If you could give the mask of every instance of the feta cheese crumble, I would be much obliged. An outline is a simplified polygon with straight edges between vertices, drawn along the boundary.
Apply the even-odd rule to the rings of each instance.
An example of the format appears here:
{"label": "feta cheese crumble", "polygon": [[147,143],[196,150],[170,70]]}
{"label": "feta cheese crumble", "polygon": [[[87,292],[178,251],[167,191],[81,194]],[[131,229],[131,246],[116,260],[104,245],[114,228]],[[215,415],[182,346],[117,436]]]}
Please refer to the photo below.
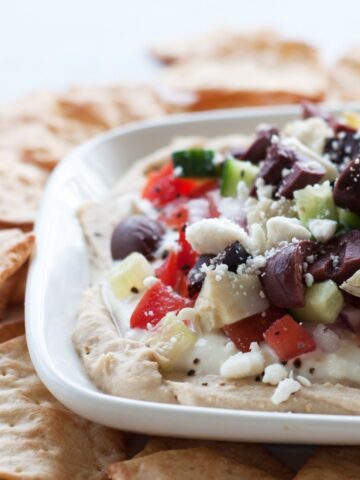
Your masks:
{"label": "feta cheese crumble", "polygon": [[275,216],[266,221],[267,236],[269,247],[274,247],[278,246],[280,242],[287,241],[291,241],[294,237],[299,240],[307,240],[311,238],[311,234],[307,228],[303,226],[301,222],[297,219],[293,218],[289,218],[282,216]]}
{"label": "feta cheese crumble", "polygon": [[228,358],[222,365],[220,369],[220,373],[223,377],[230,378],[242,378],[262,373],[264,368],[264,360],[259,346],[256,342],[252,342],[250,346],[250,352],[243,353],[241,352],[235,354]]}
{"label": "feta cheese crumble", "polygon": [[301,385],[298,381],[291,378],[286,378],[281,380],[271,398],[272,403],[278,405],[288,400],[293,393],[295,393],[301,389]]}
{"label": "feta cheese crumble", "polygon": [[262,381],[269,384],[273,385],[277,385],[288,376],[288,374],[287,370],[282,364],[278,363],[269,365],[265,368],[264,375]]}
{"label": "feta cheese crumble", "polygon": [[327,219],[313,219],[308,222],[309,229],[317,241],[324,242],[328,240],[333,237],[336,231],[337,226],[337,222],[333,220]]}

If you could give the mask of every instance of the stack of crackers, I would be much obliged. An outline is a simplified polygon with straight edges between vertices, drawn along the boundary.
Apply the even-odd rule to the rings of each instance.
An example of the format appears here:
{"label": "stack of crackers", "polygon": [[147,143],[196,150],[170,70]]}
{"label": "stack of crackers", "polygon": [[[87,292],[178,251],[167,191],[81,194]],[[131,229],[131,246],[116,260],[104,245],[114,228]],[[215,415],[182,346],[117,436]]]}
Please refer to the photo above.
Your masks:
{"label": "stack of crackers", "polygon": [[[291,479],[294,475],[259,445],[151,438],[139,454],[128,456],[122,433],[86,421],[69,411],[52,397],[37,377],[30,360],[24,336],[24,295],[28,264],[36,242],[32,231],[42,193],[50,172],[65,155],[78,144],[99,133],[135,121],[162,116],[174,112],[204,110],[217,108],[341,99],[352,100],[360,99],[360,49],[354,47],[330,70],[325,68],[316,49],[306,43],[284,39],[274,32],[264,31],[247,34],[224,29],[197,38],[155,46],[150,53],[164,65],[156,86],[140,85],[93,86],[72,88],[61,94],[41,92],[8,106],[0,107],[0,463],[0,479],[160,479],[207,479],[211,476],[217,479]],[[296,476],[296,480],[360,478],[360,448],[323,448],[318,451]]]}

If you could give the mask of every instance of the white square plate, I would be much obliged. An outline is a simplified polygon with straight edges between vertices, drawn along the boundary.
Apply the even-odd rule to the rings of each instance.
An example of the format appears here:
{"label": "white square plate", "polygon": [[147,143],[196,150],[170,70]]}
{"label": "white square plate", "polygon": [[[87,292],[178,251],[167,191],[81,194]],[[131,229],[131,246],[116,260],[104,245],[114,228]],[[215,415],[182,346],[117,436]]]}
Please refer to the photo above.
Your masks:
{"label": "white square plate", "polygon": [[215,439],[291,443],[311,443],[358,444],[360,440],[360,416],[346,416],[256,412],[160,404],[114,397],[98,391],[87,378],[71,342],[71,335],[81,292],[88,284],[88,267],[85,243],[75,213],[79,206],[89,199],[98,200],[115,182],[134,161],[167,144],[176,135],[199,135],[212,136],[233,133],[252,133],[257,124],[264,122],[280,126],[290,120],[299,117],[300,109],[296,107],[278,107],[235,110],[185,115],[133,125],[107,133],[90,141],[76,149],[61,163],[52,176],[47,187],[36,227],[37,245],[27,286],[26,305],[26,333],[31,357],[39,376],[52,393],[64,404],[79,414],[92,420],[110,426],[130,431],[154,434]]}

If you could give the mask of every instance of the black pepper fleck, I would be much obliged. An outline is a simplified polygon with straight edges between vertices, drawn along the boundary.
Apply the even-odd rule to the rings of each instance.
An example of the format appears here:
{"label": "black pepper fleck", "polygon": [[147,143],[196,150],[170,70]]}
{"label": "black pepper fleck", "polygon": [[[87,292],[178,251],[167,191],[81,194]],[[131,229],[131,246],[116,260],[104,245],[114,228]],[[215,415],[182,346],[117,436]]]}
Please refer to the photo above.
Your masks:
{"label": "black pepper fleck", "polygon": [[285,360],[280,363],[284,366],[288,365],[287,364],[287,360],[286,362]]}
{"label": "black pepper fleck", "polygon": [[315,368],[313,367],[312,366],[309,370],[309,373],[312,374],[315,372]]}
{"label": "black pepper fleck", "polygon": [[208,386],[208,383],[206,382],[201,383],[202,386]]}
{"label": "black pepper fleck", "polygon": [[139,291],[137,287],[133,286],[132,288],[131,286],[131,292],[136,294],[140,292]]}
{"label": "black pepper fleck", "polygon": [[190,369],[187,373],[188,376],[194,376],[195,374],[195,370],[194,369]]}
{"label": "black pepper fleck", "polygon": [[295,368],[300,368],[302,364],[301,360],[298,358],[294,360],[293,364]]}
{"label": "black pepper fleck", "polygon": [[255,378],[256,383],[257,382],[260,382],[261,380],[261,378],[258,374]]}
{"label": "black pepper fleck", "polygon": [[163,259],[163,260],[167,258],[169,254],[169,251],[165,250],[162,252],[161,258]]}
{"label": "black pepper fleck", "polygon": [[198,364],[200,361],[200,359],[199,358],[195,358],[193,361],[194,364]]}

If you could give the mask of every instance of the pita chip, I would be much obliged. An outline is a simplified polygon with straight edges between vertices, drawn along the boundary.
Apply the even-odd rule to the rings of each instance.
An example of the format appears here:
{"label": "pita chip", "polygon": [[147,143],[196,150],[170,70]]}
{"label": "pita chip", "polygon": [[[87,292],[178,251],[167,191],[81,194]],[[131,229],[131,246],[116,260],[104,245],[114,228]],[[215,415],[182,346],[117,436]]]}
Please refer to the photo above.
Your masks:
{"label": "pita chip", "polygon": [[360,478],[360,447],[345,447],[338,446],[334,447],[320,447],[308,461],[303,468],[299,471],[294,480],[354,480]]}
{"label": "pita chip", "polygon": [[161,451],[153,454],[127,461],[115,463],[108,468],[108,475],[111,480],[186,480],[190,479],[195,480],[207,480],[210,478],[214,478],[218,480],[276,480],[277,477],[256,468],[241,464],[234,460],[224,456],[214,450],[203,447],[197,448]]}
{"label": "pita chip", "polygon": [[38,378],[32,366],[24,337],[19,337],[0,344],[0,397],[1,401],[0,416],[0,478],[16,480],[18,479],[67,480],[71,478],[91,480],[99,480],[105,477],[104,472],[107,464],[124,459],[124,447],[121,433],[85,420],[66,409],[47,391]]}
{"label": "pita chip", "polygon": [[151,437],[141,452],[135,457],[137,458],[157,452],[167,450],[187,449],[191,448],[206,447],[212,449],[226,457],[230,458],[240,463],[251,467],[255,467],[269,473],[275,477],[284,480],[289,480],[292,476],[291,471],[281,463],[261,445],[257,444],[213,441],[203,440],[195,440],[175,438],[159,437]]}
{"label": "pita chip", "polygon": [[0,228],[18,227],[24,230],[30,230],[35,222],[37,210],[48,175],[45,171],[33,165],[22,163],[16,160],[11,152],[0,152]]}

